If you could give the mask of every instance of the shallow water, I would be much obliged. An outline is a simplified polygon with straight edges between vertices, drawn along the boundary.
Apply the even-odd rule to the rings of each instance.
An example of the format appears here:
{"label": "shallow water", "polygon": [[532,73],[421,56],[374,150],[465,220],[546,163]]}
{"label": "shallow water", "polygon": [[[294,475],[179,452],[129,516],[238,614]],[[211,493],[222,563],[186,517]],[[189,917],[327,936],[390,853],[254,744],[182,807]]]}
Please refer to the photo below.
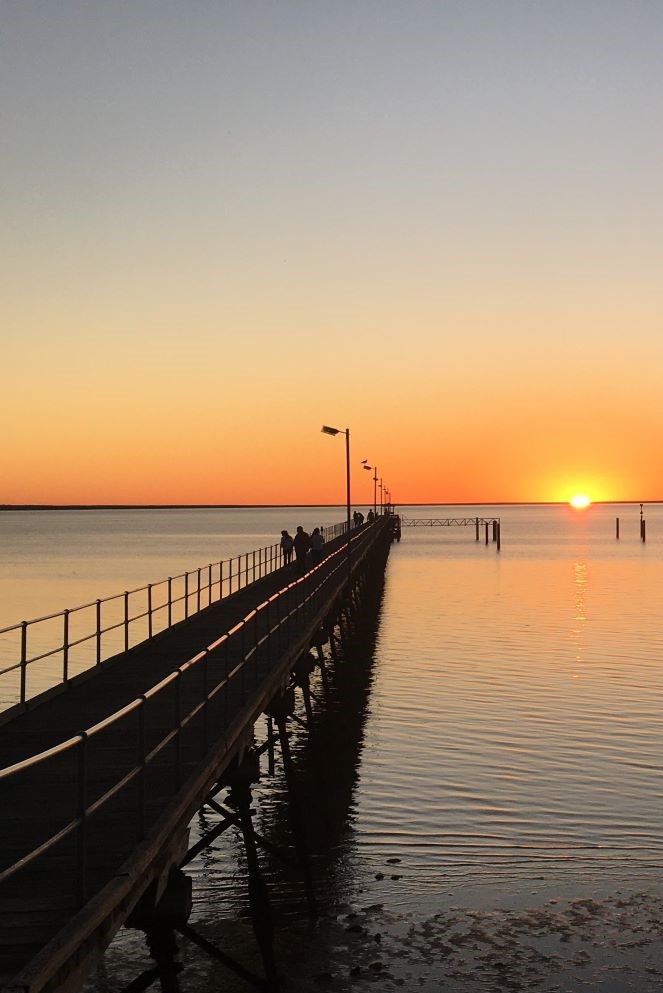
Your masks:
{"label": "shallow water", "polygon": [[[403,528],[403,541],[391,548],[379,618],[332,680],[329,700],[317,706],[313,736],[295,731],[295,756],[307,806],[316,873],[329,917],[324,928],[307,931],[299,879],[270,858],[263,861],[279,919],[289,923],[277,941],[294,990],[318,980],[339,989],[362,982],[427,989],[451,988],[574,988],[583,981],[591,989],[652,989],[660,966],[663,847],[660,821],[663,756],[663,509],[647,506],[647,544],[639,542],[638,507],[592,507],[583,513],[557,507],[404,508],[405,517],[496,515],[502,519],[502,552],[475,540],[474,529]],[[0,515],[5,538],[0,578],[5,623],[196,565],[258,545],[298,523],[333,523],[343,513],[328,510],[105,512],[111,516]],[[247,920],[246,884],[239,842],[232,832],[192,864],[196,896],[194,917],[206,934],[232,943],[249,960],[256,955]],[[289,844],[284,782],[279,774],[256,788],[257,826],[267,837]],[[125,934],[117,938],[91,988],[112,989],[148,963],[138,939]],[[196,988],[218,988],[218,973],[189,951],[186,959]],[[621,541],[615,541],[614,516],[621,516]]]}

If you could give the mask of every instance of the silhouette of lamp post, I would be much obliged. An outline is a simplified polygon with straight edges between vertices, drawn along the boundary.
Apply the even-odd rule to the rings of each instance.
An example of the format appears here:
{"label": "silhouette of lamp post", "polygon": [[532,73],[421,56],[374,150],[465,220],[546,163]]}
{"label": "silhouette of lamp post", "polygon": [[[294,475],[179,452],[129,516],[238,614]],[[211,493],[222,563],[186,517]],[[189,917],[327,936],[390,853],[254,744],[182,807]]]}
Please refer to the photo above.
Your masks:
{"label": "silhouette of lamp post", "polygon": [[369,471],[373,471],[374,473],[373,479],[374,483],[374,504],[373,508],[374,512],[374,517],[377,517],[377,479],[378,481],[377,472],[377,467],[373,467],[367,464],[367,460],[362,460],[363,468]]}
{"label": "silhouette of lamp post", "polygon": [[350,542],[351,498],[350,455],[350,433],[349,428],[343,429],[337,429],[331,426],[323,425],[321,429],[322,433],[334,436],[340,434],[344,434],[346,443],[346,500],[348,552],[350,547]]}

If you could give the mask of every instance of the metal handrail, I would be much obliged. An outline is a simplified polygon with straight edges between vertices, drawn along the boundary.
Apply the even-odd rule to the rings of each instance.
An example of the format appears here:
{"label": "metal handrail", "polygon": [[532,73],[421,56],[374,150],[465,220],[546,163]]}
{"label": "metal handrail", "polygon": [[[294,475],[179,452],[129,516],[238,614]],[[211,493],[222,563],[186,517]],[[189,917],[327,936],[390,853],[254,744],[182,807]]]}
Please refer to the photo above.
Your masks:
{"label": "metal handrail", "polygon": [[[265,600],[204,650],[182,664],[152,687],[117,711],[71,738],[38,754],[0,770],[0,783],[12,780],[59,755],[75,752],[78,806],[65,825],[0,872],[0,883],[5,882],[73,833],[78,832],[76,880],[79,906],[85,901],[87,865],[83,840],[87,820],[122,792],[139,776],[144,776],[148,767],[171,741],[177,742],[177,785],[181,785],[181,736],[198,714],[204,711],[205,741],[209,732],[208,712],[212,700],[223,690],[227,693],[231,680],[241,674],[242,706],[246,701],[244,669],[252,659],[255,674],[261,661],[260,650],[268,666],[274,655],[271,650],[273,638],[277,638],[279,651],[281,631],[285,626],[290,636],[293,618],[297,634],[307,616],[313,616],[312,604],[341,573],[342,582],[346,581],[348,547],[345,543],[324,558],[318,565]],[[138,761],[98,797],[88,803],[87,747],[94,738],[132,713],[139,712],[139,726],[134,745],[139,756]],[[225,654],[225,674],[210,691],[205,678],[205,692],[184,715],[178,713],[174,722],[148,752],[145,745],[145,711],[151,701],[159,698],[170,685],[180,686],[185,673],[207,663],[223,649]],[[367,552],[376,533],[376,526],[368,525],[351,536],[350,548],[355,566]],[[258,623],[271,605],[291,598],[294,590],[301,594],[278,615],[274,624],[270,624],[268,612],[266,632],[258,638]],[[145,829],[145,792],[142,788],[136,815],[143,838]],[[239,640],[242,648],[239,662],[229,671],[230,644],[235,646]],[[246,629],[252,623],[254,636],[249,651],[244,650]],[[226,730],[215,722],[217,742]],[[210,749],[205,743],[204,756]]]}
{"label": "metal handrail", "polygon": [[[39,692],[30,693],[28,686],[28,669],[33,664],[55,656],[62,656],[62,667],[56,681],[63,685],[70,681],[70,651],[93,641],[95,649],[88,661],[76,663],[78,672],[100,664],[118,653],[117,644],[103,648],[104,637],[120,630],[124,632],[123,643],[119,649],[126,651],[149,640],[157,634],[173,626],[175,608],[182,604],[183,620],[191,617],[212,604],[220,601],[281,568],[284,560],[279,544],[275,543],[151,583],[56,612],[27,620],[0,629],[0,636],[20,634],[20,646],[17,651],[18,658],[0,670],[0,677],[20,670],[17,700],[7,703],[6,707],[25,703]],[[61,640],[46,649],[42,648],[32,655],[28,655],[28,634],[36,625],[60,620],[62,627]],[[69,633],[72,616],[95,608],[94,622],[91,631],[72,638]],[[108,604],[124,605],[123,616],[103,625],[102,608]],[[347,525],[343,523],[323,528],[325,543],[344,533]],[[132,627],[142,621],[147,623],[147,636],[131,640]],[[147,606],[139,605],[134,613],[130,609],[130,599],[138,595],[147,595]],[[154,603],[154,591],[164,587],[165,600],[161,603]],[[183,580],[183,593],[173,589],[173,584]],[[204,574],[206,578],[205,585],[200,585]],[[156,618],[164,624],[154,624]],[[192,576],[196,583],[189,584]]]}

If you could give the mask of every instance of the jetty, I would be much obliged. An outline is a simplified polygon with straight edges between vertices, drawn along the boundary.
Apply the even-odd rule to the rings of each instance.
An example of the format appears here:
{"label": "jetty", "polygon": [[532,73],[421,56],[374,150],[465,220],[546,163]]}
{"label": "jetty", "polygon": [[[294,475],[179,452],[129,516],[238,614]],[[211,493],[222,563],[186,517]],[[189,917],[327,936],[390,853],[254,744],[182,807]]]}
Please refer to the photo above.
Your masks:
{"label": "jetty", "polygon": [[398,531],[402,527],[443,527],[447,528],[456,527],[475,527],[475,541],[480,541],[480,529],[484,528],[485,538],[485,544],[489,545],[489,531],[492,531],[492,541],[497,545],[497,551],[501,550],[501,518],[471,517],[436,518],[407,518],[402,516],[399,518]]}
{"label": "jetty", "polygon": [[[109,598],[0,631],[3,646],[15,639],[16,655],[0,672],[14,687],[0,721],[0,982],[7,993],[67,993],[78,989],[123,924],[144,930],[155,965],[130,988],[144,989],[157,980],[168,993],[178,990],[174,935],[176,930],[259,989],[278,988],[272,951],[269,904],[256,855],[257,837],[252,827],[250,786],[260,775],[261,755],[273,771],[275,747],[280,747],[288,791],[293,841],[310,914],[316,914],[316,896],[289,753],[288,726],[295,719],[295,694],[300,694],[307,716],[311,712],[309,679],[316,665],[322,669],[363,612],[374,607],[374,595],[381,582],[393,534],[391,514],[349,531],[346,524],[328,530],[321,560],[301,573],[293,566],[284,567],[277,545]],[[255,975],[205,940],[189,923],[191,884],[183,869],[192,858],[232,824],[240,828],[245,843],[251,911],[265,976]],[[223,821],[191,846],[188,824],[205,805],[221,814]],[[59,677],[46,689],[36,674],[46,663]],[[266,739],[259,747],[254,741],[257,721],[266,725]],[[233,803],[224,805],[217,798],[221,788],[230,789]]]}

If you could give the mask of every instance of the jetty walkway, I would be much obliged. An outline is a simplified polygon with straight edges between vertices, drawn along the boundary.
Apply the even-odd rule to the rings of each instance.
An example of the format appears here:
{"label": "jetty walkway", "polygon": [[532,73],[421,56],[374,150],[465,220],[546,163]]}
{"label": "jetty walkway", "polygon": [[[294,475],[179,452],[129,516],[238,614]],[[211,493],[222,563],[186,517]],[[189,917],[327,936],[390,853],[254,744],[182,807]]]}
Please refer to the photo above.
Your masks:
{"label": "jetty walkway", "polygon": [[[347,534],[339,533],[326,544],[322,561],[300,577],[293,567],[273,569],[253,582],[243,586],[216,602],[202,607],[198,580],[198,612],[31,701],[25,694],[25,665],[18,667],[22,677],[21,700],[0,726],[0,981],[10,993],[76,990],[130,914],[150,937],[161,932],[164,899],[188,853],[188,822],[251,749],[255,722],[264,714],[276,722],[286,761],[285,722],[293,708],[292,689],[295,684],[307,691],[311,647],[334,641],[334,626],[349,603],[356,606],[369,578],[384,570],[391,537],[390,521],[386,517]],[[262,952],[268,979],[273,972],[263,928]],[[242,825],[248,854],[252,843],[249,812]],[[165,965],[159,975],[163,988],[176,989]]]}

